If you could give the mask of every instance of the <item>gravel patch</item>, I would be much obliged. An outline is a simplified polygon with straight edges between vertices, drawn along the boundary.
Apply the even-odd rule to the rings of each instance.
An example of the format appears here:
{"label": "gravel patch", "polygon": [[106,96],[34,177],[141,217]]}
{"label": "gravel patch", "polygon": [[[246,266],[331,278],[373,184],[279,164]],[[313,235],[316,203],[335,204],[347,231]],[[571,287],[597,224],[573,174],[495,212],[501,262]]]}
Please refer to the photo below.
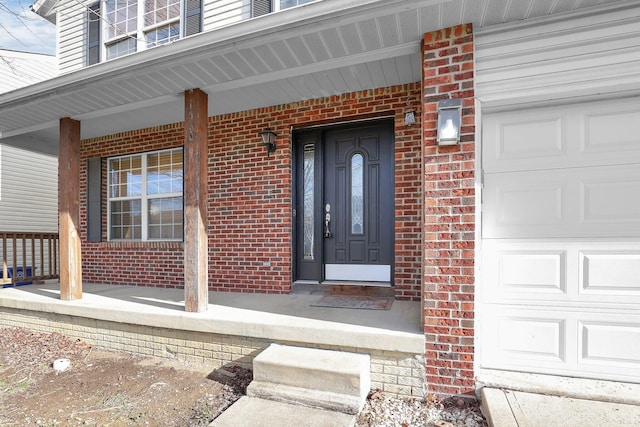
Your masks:
{"label": "gravel patch", "polygon": [[370,395],[363,410],[357,420],[356,427],[463,427],[486,427],[487,423],[480,409],[479,400],[466,398],[450,398],[441,400],[433,398],[424,400],[416,399],[402,399],[384,396],[379,390]]}

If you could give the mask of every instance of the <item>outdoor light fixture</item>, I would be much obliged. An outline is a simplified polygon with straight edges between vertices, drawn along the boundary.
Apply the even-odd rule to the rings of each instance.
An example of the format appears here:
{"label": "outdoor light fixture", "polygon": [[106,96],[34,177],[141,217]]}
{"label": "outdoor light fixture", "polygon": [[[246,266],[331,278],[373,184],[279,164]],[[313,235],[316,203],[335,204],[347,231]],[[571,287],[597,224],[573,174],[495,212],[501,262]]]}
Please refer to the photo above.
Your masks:
{"label": "outdoor light fixture", "polygon": [[415,124],[415,113],[413,110],[409,110],[405,112],[404,125],[406,126],[410,126]]}
{"label": "outdoor light fixture", "polygon": [[461,116],[461,99],[447,99],[438,102],[437,142],[441,146],[457,144],[460,140]]}
{"label": "outdoor light fixture", "polygon": [[407,95],[406,105],[404,111],[405,116],[404,117],[404,126],[412,126],[416,124],[416,112],[415,107],[411,103],[417,101],[412,97]]}
{"label": "outdoor light fixture", "polygon": [[276,141],[277,134],[270,129],[272,128],[268,128],[263,131],[259,133],[262,139],[262,144],[266,146],[268,155],[269,158],[271,153],[276,151],[276,145],[275,141]]}

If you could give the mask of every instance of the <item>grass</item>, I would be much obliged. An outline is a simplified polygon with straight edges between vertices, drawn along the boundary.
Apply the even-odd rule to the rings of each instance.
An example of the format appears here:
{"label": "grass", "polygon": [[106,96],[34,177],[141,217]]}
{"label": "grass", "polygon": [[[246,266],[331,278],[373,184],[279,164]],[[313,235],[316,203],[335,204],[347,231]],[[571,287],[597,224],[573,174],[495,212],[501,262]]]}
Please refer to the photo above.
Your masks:
{"label": "grass", "polygon": [[118,408],[127,406],[129,398],[126,393],[117,393],[119,394],[110,395],[104,400],[101,402],[100,406],[105,409],[112,408]]}
{"label": "grass", "polygon": [[31,386],[31,381],[26,378],[17,383],[13,383],[4,379],[0,379],[0,391],[9,395],[19,393],[24,391]]}

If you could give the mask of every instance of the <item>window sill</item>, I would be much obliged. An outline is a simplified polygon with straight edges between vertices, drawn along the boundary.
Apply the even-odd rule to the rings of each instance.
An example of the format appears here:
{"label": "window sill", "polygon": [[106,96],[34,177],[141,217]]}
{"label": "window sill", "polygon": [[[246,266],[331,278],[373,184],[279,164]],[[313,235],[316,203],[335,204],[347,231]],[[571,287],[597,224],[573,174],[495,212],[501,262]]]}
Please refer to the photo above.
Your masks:
{"label": "window sill", "polygon": [[100,242],[99,247],[110,248],[137,249],[137,248],[148,249],[183,249],[185,244],[181,241],[109,241],[105,242]]}

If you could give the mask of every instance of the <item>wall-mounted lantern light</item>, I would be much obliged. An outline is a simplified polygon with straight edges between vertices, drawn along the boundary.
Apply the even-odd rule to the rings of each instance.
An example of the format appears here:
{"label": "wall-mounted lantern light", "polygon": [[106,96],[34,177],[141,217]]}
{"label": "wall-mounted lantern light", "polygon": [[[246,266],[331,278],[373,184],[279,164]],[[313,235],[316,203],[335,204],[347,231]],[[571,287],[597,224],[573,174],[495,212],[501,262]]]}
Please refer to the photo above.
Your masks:
{"label": "wall-mounted lantern light", "polygon": [[416,124],[416,108],[412,105],[416,100],[412,97],[407,95],[406,105],[404,111],[404,126],[412,126]]}
{"label": "wall-mounted lantern light", "polygon": [[277,134],[270,129],[272,128],[268,128],[263,131],[259,133],[262,139],[262,144],[266,146],[268,155],[269,158],[271,153],[276,151],[276,145],[275,141],[276,141]]}
{"label": "wall-mounted lantern light", "polygon": [[407,110],[409,111],[405,111],[404,125],[407,126],[411,126],[416,124],[415,117],[415,111],[413,110]]}
{"label": "wall-mounted lantern light", "polygon": [[438,145],[456,145],[460,140],[461,118],[461,99],[447,99],[438,102],[438,113],[437,136]]}

